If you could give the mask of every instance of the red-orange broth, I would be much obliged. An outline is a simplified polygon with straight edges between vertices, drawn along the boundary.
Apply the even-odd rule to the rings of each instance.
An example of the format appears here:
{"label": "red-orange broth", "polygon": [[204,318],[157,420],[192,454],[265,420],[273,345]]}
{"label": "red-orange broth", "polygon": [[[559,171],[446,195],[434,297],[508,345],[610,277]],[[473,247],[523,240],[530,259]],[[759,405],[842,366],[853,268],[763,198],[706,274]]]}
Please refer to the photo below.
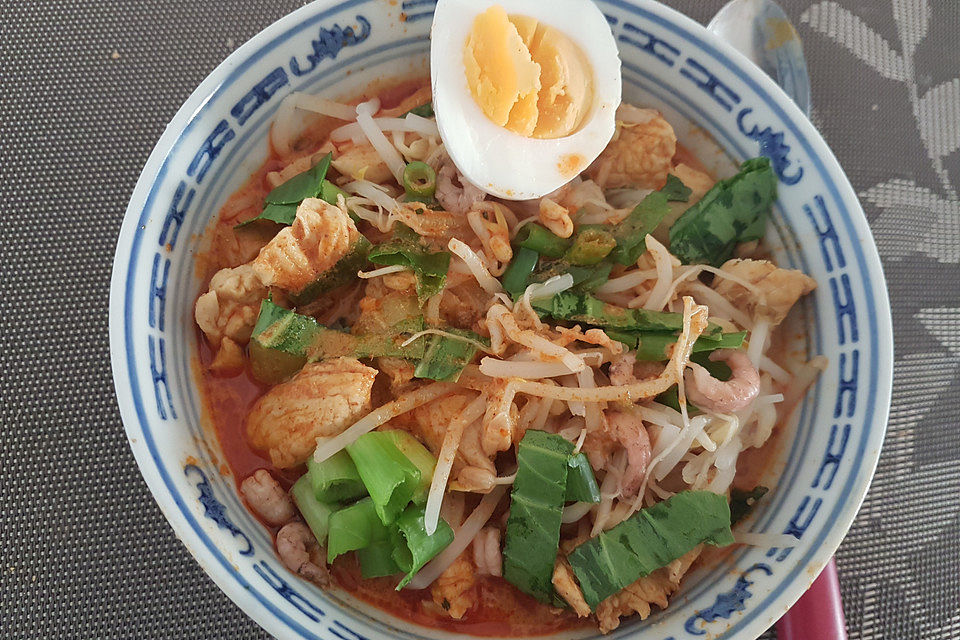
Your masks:
{"label": "red-orange broth", "polygon": [[[429,590],[395,590],[396,578],[361,579],[354,554],[347,554],[334,561],[332,573],[338,586],[358,598],[401,619],[428,627],[480,636],[518,635],[523,636],[545,635],[595,623],[589,620],[578,620],[572,612],[547,606],[524,594],[499,577],[478,577],[476,581],[476,605],[459,620],[451,619],[433,599]],[[252,449],[247,440],[245,430],[246,414],[269,387],[254,380],[248,365],[242,373],[232,377],[217,377],[208,370],[214,354],[197,328],[199,348],[197,372],[206,410],[228,467],[237,485],[259,468],[268,469],[287,490],[304,471],[304,467],[280,470],[272,465],[268,456]],[[284,162],[273,148],[262,165],[223,207],[214,226],[207,232],[212,234],[210,251],[198,257],[197,268],[204,281],[203,291],[216,270],[248,261],[256,255],[248,255],[260,244],[257,235],[237,238],[234,229],[235,223],[258,215],[268,188],[266,173],[281,169]],[[765,474],[779,449],[780,426],[762,449],[748,449],[741,454],[734,486],[752,489]],[[387,109],[427,85],[425,78],[402,82],[377,91],[372,87],[355,101],[377,94]],[[300,138],[305,149],[318,146],[337,123],[321,120]],[[678,144],[677,155],[684,162],[702,170],[702,165],[690,151]],[[697,563],[718,561],[724,553],[708,553]],[[242,201],[251,202],[247,208],[235,206]],[[264,523],[274,536],[278,529]],[[772,350],[784,349],[781,339],[781,345],[773,344]]]}

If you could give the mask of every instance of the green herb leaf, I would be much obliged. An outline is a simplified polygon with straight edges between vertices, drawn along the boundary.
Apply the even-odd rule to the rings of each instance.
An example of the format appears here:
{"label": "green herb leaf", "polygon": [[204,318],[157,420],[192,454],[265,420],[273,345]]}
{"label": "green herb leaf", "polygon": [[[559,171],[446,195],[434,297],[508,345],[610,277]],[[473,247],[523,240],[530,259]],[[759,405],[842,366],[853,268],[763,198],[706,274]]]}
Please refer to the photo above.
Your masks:
{"label": "green herb leaf", "polygon": [[237,229],[259,220],[267,220],[288,226],[294,222],[298,205],[306,198],[321,198],[335,206],[337,193],[345,193],[325,179],[332,160],[332,153],[328,153],[315,165],[306,171],[296,175],[276,187],[266,195],[264,210],[256,217],[236,225]]}
{"label": "green herb leaf", "polygon": [[371,543],[389,540],[389,529],[384,525],[379,517],[374,501],[369,497],[333,512],[329,518],[329,528],[327,548],[327,560],[330,564],[339,556],[347,552],[368,547]]}
{"label": "green herb leaf", "polygon": [[425,506],[413,504],[407,507],[396,521],[392,538],[394,545],[393,559],[405,575],[396,588],[398,590],[402,589],[424,565],[435,557],[453,541],[454,534],[451,528],[443,519],[439,519],[436,531],[431,535],[427,535],[425,528]]}
{"label": "green herb leaf", "polygon": [[326,545],[329,528],[329,518],[335,509],[334,505],[319,500],[314,492],[310,478],[305,474],[291,487],[291,494],[295,504],[320,545]]}
{"label": "green herb leaf", "polygon": [[323,462],[317,463],[312,456],[307,460],[307,476],[310,481],[314,495],[323,502],[342,502],[357,499],[367,495],[367,491],[350,456],[344,451],[340,451]]}
{"label": "green herb leaf", "polygon": [[724,546],[734,543],[730,527],[730,510],[725,496],[703,491],[683,491],[666,500],[638,512],[622,523],[580,545],[569,554],[568,559],[576,576],[586,601],[594,611],[601,601],[641,578],[679,558],[701,543]]}
{"label": "green herb leaf", "polygon": [[777,178],[767,157],[759,157],[748,160],[741,165],[739,173],[731,178],[717,182],[703,198],[684,212],[670,229],[670,251],[684,263],[720,266],[731,257],[737,244],[762,238],[765,231],[768,213],[777,196]]}
{"label": "green herb leaf", "polygon": [[555,595],[551,579],[558,550],[562,510],[565,499],[569,459],[573,451],[573,444],[557,435],[535,430],[528,430],[518,446],[517,456],[518,468],[511,495],[510,513],[507,524],[503,557],[503,577],[522,591],[545,603],[554,603]]}
{"label": "green herb leaf", "polygon": [[544,282],[552,277],[559,275],[570,274],[573,278],[573,287],[568,291],[575,292],[590,292],[602,285],[608,280],[613,265],[605,261],[593,266],[576,266],[563,259],[545,261],[541,260],[539,267],[534,270],[526,284]]}
{"label": "green herb leaf", "polygon": [[688,188],[678,177],[672,174],[668,174],[665,186],[659,190],[667,197],[668,201],[688,202],[693,189]]}
{"label": "green herb leaf", "polygon": [[593,471],[585,454],[581,452],[569,457],[568,462],[568,473],[565,500],[570,501],[599,503],[601,499],[600,490]]}
{"label": "green herb leaf", "polygon": [[768,493],[769,489],[763,486],[756,486],[751,492],[736,488],[731,489],[730,500],[731,527],[748,516],[756,506],[756,502]]}
{"label": "green herb leaf", "polygon": [[[415,377],[420,378],[451,382],[456,382],[465,366],[470,363],[476,354],[477,347],[469,342],[441,335],[430,335],[427,339],[424,355],[417,366],[414,373]],[[479,341],[483,340],[479,335],[471,331],[448,328],[444,331]]]}
{"label": "green herb leaf", "polygon": [[432,252],[420,241],[420,237],[406,226],[398,223],[393,239],[387,243],[375,246],[369,253],[368,258],[371,263],[382,265],[400,265],[413,269],[417,280],[417,294],[421,302],[443,290],[450,260],[450,254],[444,251]]}

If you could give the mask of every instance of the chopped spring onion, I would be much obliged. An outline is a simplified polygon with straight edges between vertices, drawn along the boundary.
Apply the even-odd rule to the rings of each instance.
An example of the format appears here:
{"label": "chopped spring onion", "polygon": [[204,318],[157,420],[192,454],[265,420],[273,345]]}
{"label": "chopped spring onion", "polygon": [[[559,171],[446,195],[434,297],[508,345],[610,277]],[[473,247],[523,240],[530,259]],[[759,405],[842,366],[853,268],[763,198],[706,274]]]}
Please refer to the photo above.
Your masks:
{"label": "chopped spring onion", "polygon": [[762,238],[765,232],[768,213],[777,196],[777,178],[767,157],[758,157],[747,160],[741,165],[739,173],[728,179],[718,181],[699,201],[684,212],[669,229],[670,252],[686,264],[710,264],[718,267],[731,257],[737,244]]}
{"label": "chopped spring onion", "polygon": [[[477,347],[472,342],[440,335],[431,335],[426,341],[424,353],[414,372],[415,377],[441,381],[456,382],[465,366],[471,362],[477,353]],[[486,340],[474,332],[448,327],[447,332],[462,336],[474,341],[481,341]]]}
{"label": "chopped spring onion", "polygon": [[565,499],[568,470],[568,460],[573,450],[573,444],[557,435],[531,429],[526,432],[518,447],[517,455],[518,469],[511,496],[510,514],[507,522],[505,544],[503,555],[503,577],[522,591],[545,603],[553,603],[556,598],[551,580],[558,550],[562,512]]}
{"label": "chopped spring onion", "polygon": [[434,169],[429,165],[423,162],[418,161],[407,164],[403,173],[403,185],[408,200],[415,200],[423,202],[427,202],[432,201],[437,187],[437,175]]}
{"label": "chopped spring onion", "polygon": [[610,254],[617,245],[617,241],[611,233],[598,225],[582,226],[574,238],[573,243],[564,254],[564,259],[573,265],[582,266],[591,266],[599,263]]}
{"label": "chopped spring onion", "polygon": [[423,444],[408,432],[400,430],[391,430],[382,432],[389,434],[398,450],[410,460],[418,470],[420,474],[420,479],[412,497],[412,501],[417,504],[422,504],[426,502],[437,460]]}
{"label": "chopped spring onion", "polygon": [[580,585],[584,598],[592,610],[603,600],[639,579],[679,558],[701,543],[724,546],[734,542],[730,527],[730,510],[725,496],[703,491],[683,491],[666,500],[638,512],[620,524],[581,544],[567,556]]}
{"label": "chopped spring onion", "polygon": [[527,286],[527,282],[529,277],[535,268],[539,259],[539,255],[536,251],[524,247],[520,247],[500,279],[504,289],[515,299],[522,295]]}
{"label": "chopped spring onion", "polygon": [[678,331],[682,328],[683,316],[679,313],[663,312],[624,308],[606,303],[589,294],[566,291],[556,295],[548,301],[539,302],[534,306],[555,318],[585,323],[606,328],[639,331]]}
{"label": "chopped spring onion", "polygon": [[730,504],[731,526],[736,524],[748,516],[756,505],[756,502],[769,492],[769,488],[762,486],[757,486],[753,490],[749,491],[736,488],[732,488],[730,494]]}
{"label": "chopped spring onion", "polygon": [[438,293],[444,288],[451,255],[445,251],[432,252],[422,243],[419,235],[399,222],[395,227],[394,236],[390,242],[375,246],[368,254],[369,261],[381,265],[402,265],[410,268],[416,274],[418,299],[422,302]]}
{"label": "chopped spring onion", "polygon": [[393,559],[405,575],[395,589],[399,590],[411,582],[417,572],[452,543],[455,537],[450,525],[440,518],[433,534],[428,535],[425,528],[425,507],[413,504],[407,507],[395,522]]}
{"label": "chopped spring onion", "polygon": [[569,247],[572,242],[568,239],[561,238],[537,223],[527,223],[517,233],[513,242],[521,247],[535,251],[541,255],[553,258],[561,258]]}
{"label": "chopped spring onion", "polygon": [[600,489],[586,455],[581,452],[570,456],[568,460],[568,471],[565,501],[599,503],[601,499]]}
{"label": "chopped spring onion", "polygon": [[365,498],[357,502],[333,512],[329,518],[329,529],[327,547],[327,560],[330,564],[339,556],[347,552],[368,547],[371,543],[384,541],[389,538],[389,530],[379,518],[375,503],[371,498]]}
{"label": "chopped spring onion", "polygon": [[393,540],[385,540],[372,543],[366,547],[356,550],[356,555],[360,565],[361,576],[365,579],[395,575],[402,572],[393,557],[395,547]]}
{"label": "chopped spring onion", "polygon": [[316,496],[310,478],[305,474],[291,487],[291,495],[301,515],[316,538],[321,545],[326,545],[329,528],[329,519],[336,507],[319,500]]}
{"label": "chopped spring onion", "polygon": [[306,462],[307,470],[306,475],[309,479],[315,496],[323,502],[342,502],[357,499],[367,495],[367,491],[351,458],[344,450],[321,463],[316,462],[311,458]]}
{"label": "chopped spring onion", "polygon": [[346,447],[371,498],[376,512],[383,524],[392,524],[408,504],[420,487],[421,477],[420,470],[397,446],[393,435],[388,432],[371,432],[362,436]]}
{"label": "chopped spring onion", "polygon": [[611,258],[618,263],[626,266],[634,264],[646,249],[645,238],[657,228],[670,211],[668,201],[687,201],[691,192],[677,177],[669,174],[665,186],[658,191],[648,194],[631,212],[626,218],[613,227],[612,232],[617,244],[611,253]]}

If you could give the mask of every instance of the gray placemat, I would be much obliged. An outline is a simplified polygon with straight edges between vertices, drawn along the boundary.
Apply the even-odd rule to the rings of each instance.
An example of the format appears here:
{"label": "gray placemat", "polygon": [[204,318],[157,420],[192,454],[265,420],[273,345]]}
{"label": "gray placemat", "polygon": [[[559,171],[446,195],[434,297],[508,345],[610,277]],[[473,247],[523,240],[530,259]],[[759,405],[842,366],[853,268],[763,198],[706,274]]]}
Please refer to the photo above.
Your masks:
{"label": "gray placemat", "polygon": [[[124,439],[110,377],[106,310],[112,254],[126,202],[149,151],[182,101],[228,53],[268,24],[303,3],[288,0],[233,0],[229,3],[85,1],[7,2],[0,5],[0,236],[4,243],[0,265],[0,634],[4,638],[263,638],[267,636],[214,587],[174,536],[147,492]],[[896,640],[960,638],[960,240],[960,53],[960,2],[950,0],[842,0],[838,2],[783,1],[806,43],[813,81],[814,120],[835,151],[862,198],[883,256],[894,309],[896,376],[890,427],[876,480],[860,516],[837,555],[851,638]],[[720,1],[680,0],[670,3],[704,22],[721,6]]]}

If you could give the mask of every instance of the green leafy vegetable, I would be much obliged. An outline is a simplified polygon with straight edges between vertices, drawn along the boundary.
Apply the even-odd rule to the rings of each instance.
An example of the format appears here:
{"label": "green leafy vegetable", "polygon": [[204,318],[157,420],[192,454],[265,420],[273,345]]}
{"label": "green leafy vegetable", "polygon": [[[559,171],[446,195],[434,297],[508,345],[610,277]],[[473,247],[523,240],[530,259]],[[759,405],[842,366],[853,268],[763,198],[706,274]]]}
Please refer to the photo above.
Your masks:
{"label": "green leafy vegetable", "polygon": [[637,260],[646,250],[645,240],[647,235],[653,232],[660,224],[670,211],[666,194],[662,192],[653,192],[646,196],[631,212],[626,218],[612,228],[612,234],[616,240],[617,245],[610,254],[611,259],[620,264],[627,266],[635,264]]}
{"label": "green leafy vegetable", "polygon": [[408,432],[400,430],[390,430],[382,432],[389,434],[398,450],[410,460],[418,470],[420,474],[420,480],[411,498],[414,503],[424,503],[427,497],[437,460],[422,443]]}
{"label": "green leafy vegetable", "polygon": [[323,273],[314,281],[298,292],[291,293],[289,297],[292,303],[299,306],[307,304],[315,300],[322,294],[343,285],[355,281],[357,272],[363,269],[367,263],[367,257],[372,245],[361,233],[344,255],[329,269]]}
{"label": "green leafy vegetable", "polygon": [[676,176],[672,174],[668,174],[665,186],[659,190],[664,194],[669,201],[688,202],[693,190],[688,187]]}
{"label": "green leafy vegetable", "polygon": [[[477,347],[473,343],[442,335],[429,335],[424,353],[414,372],[414,377],[441,381],[456,382],[465,366],[473,359],[477,351]],[[452,328],[446,328],[446,332],[480,341],[484,340],[479,335],[471,331]]]}
{"label": "green leafy vegetable", "polygon": [[725,496],[703,491],[683,491],[666,500],[638,512],[622,523],[580,545],[569,554],[568,558],[587,602],[593,610],[603,600],[639,579],[679,558],[701,543],[724,546],[734,542],[730,527],[730,509]]}
{"label": "green leafy vegetable", "polygon": [[291,487],[291,494],[298,509],[321,546],[326,544],[329,528],[329,519],[334,510],[335,506],[319,500],[313,490],[310,478],[305,474]]}
{"label": "green leafy vegetable", "polygon": [[571,240],[561,238],[539,224],[529,223],[520,228],[513,241],[517,245],[537,252],[538,254],[552,258],[561,258],[571,244]]}
{"label": "green leafy vegetable", "polygon": [[431,535],[427,534],[425,528],[425,506],[413,504],[407,507],[396,521],[392,539],[394,543],[393,559],[397,565],[405,574],[396,588],[398,590],[402,589],[426,563],[430,561],[453,541],[454,534],[451,528],[443,519],[439,519],[436,531]]}
{"label": "green leafy vegetable", "polygon": [[408,504],[420,486],[421,476],[419,469],[397,446],[393,435],[388,432],[373,431],[362,436],[346,448],[373,502],[377,515],[384,524],[392,524]]}
{"label": "green leafy vegetable", "polygon": [[[670,333],[648,333],[635,334],[636,341],[636,356],[638,360],[661,361],[669,360],[670,355],[670,346],[676,343],[678,335]],[[742,347],[747,332],[722,333],[715,338],[711,336],[700,338],[694,343],[692,353],[707,353],[720,349],[737,349]]]}
{"label": "green leafy vegetable", "polygon": [[598,225],[584,225],[578,231],[571,245],[564,254],[564,259],[573,265],[582,266],[591,266],[599,263],[610,254],[617,245],[617,241],[611,233]]}
{"label": "green leafy vegetable", "polygon": [[671,252],[683,262],[690,264],[708,264],[719,266],[731,257],[737,244],[762,238],[765,231],[768,213],[777,196],[777,178],[767,157],[759,157],[748,160],[741,165],[739,173],[731,178],[717,182],[703,198],[684,212],[671,228],[669,235]]}
{"label": "green leafy vegetable", "polygon": [[389,540],[374,542],[363,548],[356,550],[356,555],[360,565],[361,576],[365,579],[395,575],[403,572],[394,559],[395,541]]}
{"label": "green leafy vegetable", "polygon": [[756,506],[756,502],[768,493],[769,489],[763,486],[756,486],[751,492],[736,488],[731,489],[730,498],[731,527],[748,516]]}
{"label": "green leafy vegetable", "polygon": [[332,183],[325,179],[332,160],[332,153],[328,153],[310,169],[294,176],[276,187],[266,195],[264,210],[256,217],[235,226],[242,227],[259,220],[267,220],[286,225],[292,224],[295,219],[297,207],[305,198],[320,198],[334,205],[337,203],[336,195],[343,192]]}
{"label": "green leafy vegetable", "polygon": [[552,277],[559,275],[570,274],[573,278],[573,286],[569,291],[574,292],[589,292],[599,287],[607,281],[613,265],[605,261],[593,266],[576,266],[563,259],[545,261],[541,260],[540,264],[529,277],[527,284],[533,283],[544,282]]}
{"label": "green leafy vegetable", "polygon": [[330,564],[339,556],[346,552],[364,548],[375,542],[386,541],[389,537],[389,530],[382,522],[378,515],[375,503],[369,497],[333,512],[329,518],[329,528],[327,548],[327,560]]}
{"label": "green leafy vegetable", "polygon": [[430,118],[435,116],[431,101],[426,103],[415,107],[406,113],[417,115],[426,118]]}
{"label": "green leafy vegetable", "polygon": [[521,246],[515,253],[513,258],[501,278],[501,283],[505,290],[515,299],[519,298],[526,289],[530,277],[537,265],[540,256],[536,251]]}
{"label": "green leafy vegetable", "polygon": [[450,254],[444,251],[432,252],[420,239],[419,235],[404,225],[398,223],[392,240],[388,243],[375,246],[368,254],[369,262],[381,265],[400,265],[413,269],[417,280],[417,294],[421,302],[443,290],[450,260]]}
{"label": "green leafy vegetable", "polygon": [[323,502],[340,502],[354,500],[367,495],[367,491],[350,456],[344,451],[340,451],[323,462],[316,463],[311,455],[306,464],[307,468],[307,476],[310,481],[314,495]]}
{"label": "green leafy vegetable", "polygon": [[423,202],[432,202],[437,186],[437,174],[431,166],[423,162],[417,161],[406,165],[403,172],[402,179],[407,199]]}
{"label": "green leafy vegetable", "polygon": [[394,333],[381,334],[352,334],[328,328],[316,322],[314,318],[292,312],[267,299],[262,301],[258,320],[253,331],[250,344],[251,365],[255,377],[263,382],[274,383],[282,381],[300,369],[305,363],[342,356],[351,356],[359,358],[389,356],[410,359],[421,359],[424,353],[424,345],[422,339],[401,347],[409,330],[417,331],[422,327],[422,317],[419,325],[399,322],[395,325]]}
{"label": "green leafy vegetable", "polygon": [[568,471],[565,500],[570,501],[599,503],[601,499],[600,490],[591,466],[585,454],[581,452],[569,457],[568,462]]}
{"label": "green leafy vegetable", "polygon": [[511,495],[510,513],[507,524],[503,560],[503,577],[522,591],[545,603],[554,603],[555,597],[551,579],[558,550],[562,510],[565,499],[569,459],[573,451],[573,444],[559,436],[536,430],[528,430],[519,444],[517,454],[518,468]]}

